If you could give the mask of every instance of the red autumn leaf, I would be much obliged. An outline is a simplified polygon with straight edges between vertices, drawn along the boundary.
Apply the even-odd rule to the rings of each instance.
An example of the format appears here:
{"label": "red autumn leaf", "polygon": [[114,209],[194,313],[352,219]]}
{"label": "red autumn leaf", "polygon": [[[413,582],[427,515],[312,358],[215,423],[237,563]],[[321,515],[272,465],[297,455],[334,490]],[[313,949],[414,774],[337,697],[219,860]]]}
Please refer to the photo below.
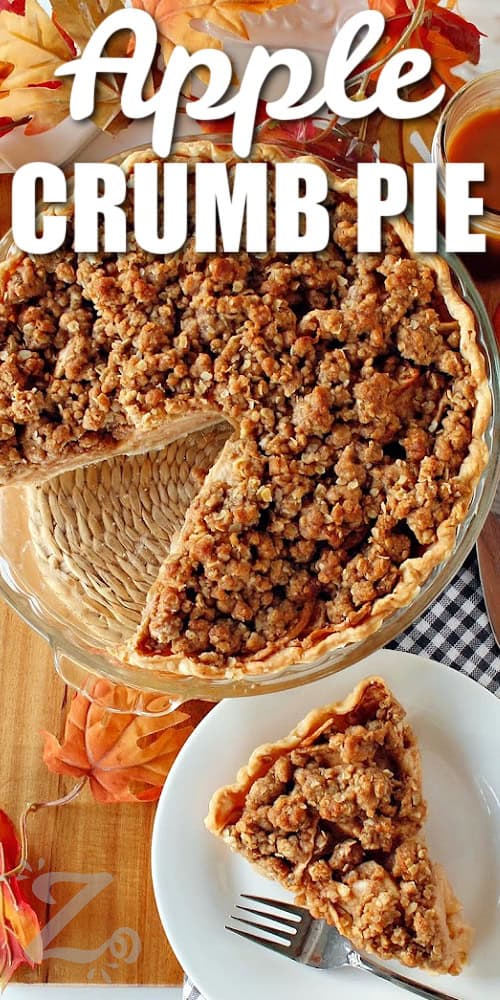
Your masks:
{"label": "red autumn leaf", "polygon": [[0,138],[8,134],[15,128],[21,123],[19,122],[15,122],[10,118],[4,117],[0,117]]}
{"label": "red autumn leaf", "polygon": [[[432,13],[428,26],[429,34],[433,34],[435,46],[437,36],[444,40],[455,53],[456,58],[462,57],[461,61],[469,61],[474,64],[478,64],[480,57],[480,41],[482,34],[476,26],[462,17],[447,9],[435,8]],[[446,58],[444,54],[440,55],[436,47],[433,54],[435,58]]]}
{"label": "red autumn leaf", "polygon": [[[418,24],[408,37],[405,47],[419,47],[428,51],[432,58],[435,70],[453,92],[463,81],[457,79],[450,73],[450,69],[469,61],[474,64],[479,63],[481,33],[474,24],[466,20],[451,9],[455,4],[451,1],[446,7],[440,6],[439,0],[427,0],[425,9]],[[405,0],[369,0],[370,7],[382,12],[388,20],[383,38],[374,52],[360,69],[366,69],[380,60],[389,56],[394,46],[411,24],[413,14]],[[374,81],[379,74],[378,70],[373,75]]]}
{"label": "red autumn leaf", "polygon": [[58,80],[54,81],[49,81],[41,83],[31,84],[27,86],[33,89],[37,88],[41,88],[49,90],[58,90],[62,85],[62,81]]}
{"label": "red autumn leaf", "polygon": [[263,124],[259,137],[269,139],[278,138],[285,141],[288,140],[298,144],[307,143],[314,139],[320,131],[312,118],[306,118],[288,122],[278,122],[271,120]]}
{"label": "red autumn leaf", "polygon": [[[411,5],[405,0],[368,0],[368,4],[371,9],[382,12],[386,18],[389,18],[400,15],[411,17],[412,12],[410,8]],[[440,4],[441,0],[426,0],[426,8],[437,8]],[[456,0],[448,0],[447,9],[456,6]],[[414,0],[413,6],[416,7],[416,0]]]}
{"label": "red autumn leaf", "polygon": [[[139,716],[127,711],[137,699],[137,692],[96,678],[88,693],[98,703],[79,693],[73,696],[65,724],[64,737],[61,743],[52,734],[44,733],[44,762],[52,772],[87,778],[94,798],[101,803],[151,801],[158,798],[169,770],[179,750],[193,730],[193,722],[197,721],[190,710],[178,709],[167,715],[149,715]],[[168,699],[153,695],[143,696],[144,707],[151,712],[164,711],[169,705]],[[188,703],[194,706],[200,703]]]}
{"label": "red autumn leaf", "polygon": [[16,867],[20,859],[20,848],[14,826],[6,813],[0,810],[0,989],[3,990],[10,980],[16,969],[25,964],[32,968],[42,961],[42,943],[38,919],[33,909],[23,897],[17,878],[13,876],[2,876]]}
{"label": "red autumn leaf", "polygon": [[391,18],[399,15],[400,14],[408,15],[408,7],[405,0],[369,0],[369,7],[382,13],[383,13],[386,18]]}
{"label": "red autumn leaf", "polygon": [[0,11],[4,10],[9,11],[18,15],[23,16],[25,12],[25,0],[0,0]]}

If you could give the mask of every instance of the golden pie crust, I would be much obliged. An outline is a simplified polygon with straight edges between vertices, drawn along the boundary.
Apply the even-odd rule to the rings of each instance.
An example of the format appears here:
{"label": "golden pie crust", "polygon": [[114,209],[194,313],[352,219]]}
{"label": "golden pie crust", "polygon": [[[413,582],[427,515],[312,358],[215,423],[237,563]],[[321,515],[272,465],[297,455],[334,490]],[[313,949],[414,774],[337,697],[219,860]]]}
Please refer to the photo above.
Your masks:
{"label": "golden pie crust", "polygon": [[420,754],[406,715],[381,677],[370,677],[361,682],[344,700],[310,712],[285,739],[259,746],[238,773],[234,784],[218,789],[211,800],[205,826],[263,873],[294,893],[297,904],[307,907],[313,916],[333,924],[357,949],[439,973],[459,974],[466,960],[472,937],[459,904],[441,867],[431,861],[422,830],[427,808],[422,793]]}
{"label": "golden pie crust", "polygon": [[[179,254],[157,259],[132,246],[128,254],[79,259],[69,250],[38,260],[14,252],[0,267],[0,478],[38,483],[54,474],[116,455],[143,452],[223,420],[235,428],[191,506],[148,598],[137,636],[113,651],[122,662],[163,671],[219,678],[264,674],[323,657],[335,648],[365,639],[398,609],[409,604],[431,572],[450,552],[489,454],[484,437],[492,406],[473,313],[455,290],[447,263],[437,256],[415,258],[411,252],[412,229],[403,217],[386,226],[381,255],[356,255],[356,182],[329,174],[332,239],[324,252],[314,255],[195,254],[191,238]],[[236,162],[234,154],[203,139],[177,145],[173,160]],[[255,148],[255,158],[271,163],[287,159],[285,151],[263,144]],[[135,163],[157,159],[150,150],[126,157],[122,167],[131,182]]]}

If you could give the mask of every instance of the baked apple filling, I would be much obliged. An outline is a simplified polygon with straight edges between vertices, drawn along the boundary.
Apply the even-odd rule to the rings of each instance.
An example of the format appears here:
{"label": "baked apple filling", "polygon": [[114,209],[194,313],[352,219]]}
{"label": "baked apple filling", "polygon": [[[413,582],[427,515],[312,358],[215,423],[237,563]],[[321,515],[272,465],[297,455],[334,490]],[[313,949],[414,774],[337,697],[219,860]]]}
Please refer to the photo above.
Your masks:
{"label": "baked apple filling", "polygon": [[439,973],[459,974],[467,956],[471,934],[464,922],[460,906],[440,867],[432,862],[421,830],[427,813],[421,785],[421,763],[417,745],[404,711],[380,677],[365,680],[342,702],[311,712],[286,739],[259,747],[238,774],[236,783],[215,792],[205,824],[266,876],[293,892],[299,905],[307,907],[314,917],[332,924],[359,949]]}

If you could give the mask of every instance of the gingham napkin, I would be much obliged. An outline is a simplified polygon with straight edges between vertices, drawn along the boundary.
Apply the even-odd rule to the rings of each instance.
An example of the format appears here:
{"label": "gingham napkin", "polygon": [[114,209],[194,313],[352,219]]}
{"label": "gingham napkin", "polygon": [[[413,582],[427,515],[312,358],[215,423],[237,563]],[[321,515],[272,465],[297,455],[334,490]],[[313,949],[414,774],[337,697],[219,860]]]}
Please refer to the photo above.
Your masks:
{"label": "gingham napkin", "polygon": [[[483,685],[495,694],[500,697],[500,654],[490,628],[482,593],[476,556],[474,549],[459,573],[440,596],[414,624],[389,644],[390,648],[434,658],[466,674]],[[183,1000],[198,1000],[200,994],[192,982],[186,979],[183,994]]]}

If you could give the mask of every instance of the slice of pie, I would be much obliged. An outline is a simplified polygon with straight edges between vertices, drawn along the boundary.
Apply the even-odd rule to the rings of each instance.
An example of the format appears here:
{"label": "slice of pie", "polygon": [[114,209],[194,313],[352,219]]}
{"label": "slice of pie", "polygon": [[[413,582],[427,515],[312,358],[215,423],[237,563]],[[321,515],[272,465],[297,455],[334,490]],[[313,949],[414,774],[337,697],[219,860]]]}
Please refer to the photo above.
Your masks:
{"label": "slice of pie", "polygon": [[372,677],[362,681],[344,701],[311,711],[285,739],[258,747],[237,776],[235,784],[219,789],[212,798],[206,823],[208,829],[249,860],[260,872],[294,893],[297,903],[334,926],[358,949],[437,973],[459,974],[466,960],[471,938],[461,907],[440,867],[431,860],[422,830],[427,810],[422,794],[420,754],[405,712],[381,678]]}

